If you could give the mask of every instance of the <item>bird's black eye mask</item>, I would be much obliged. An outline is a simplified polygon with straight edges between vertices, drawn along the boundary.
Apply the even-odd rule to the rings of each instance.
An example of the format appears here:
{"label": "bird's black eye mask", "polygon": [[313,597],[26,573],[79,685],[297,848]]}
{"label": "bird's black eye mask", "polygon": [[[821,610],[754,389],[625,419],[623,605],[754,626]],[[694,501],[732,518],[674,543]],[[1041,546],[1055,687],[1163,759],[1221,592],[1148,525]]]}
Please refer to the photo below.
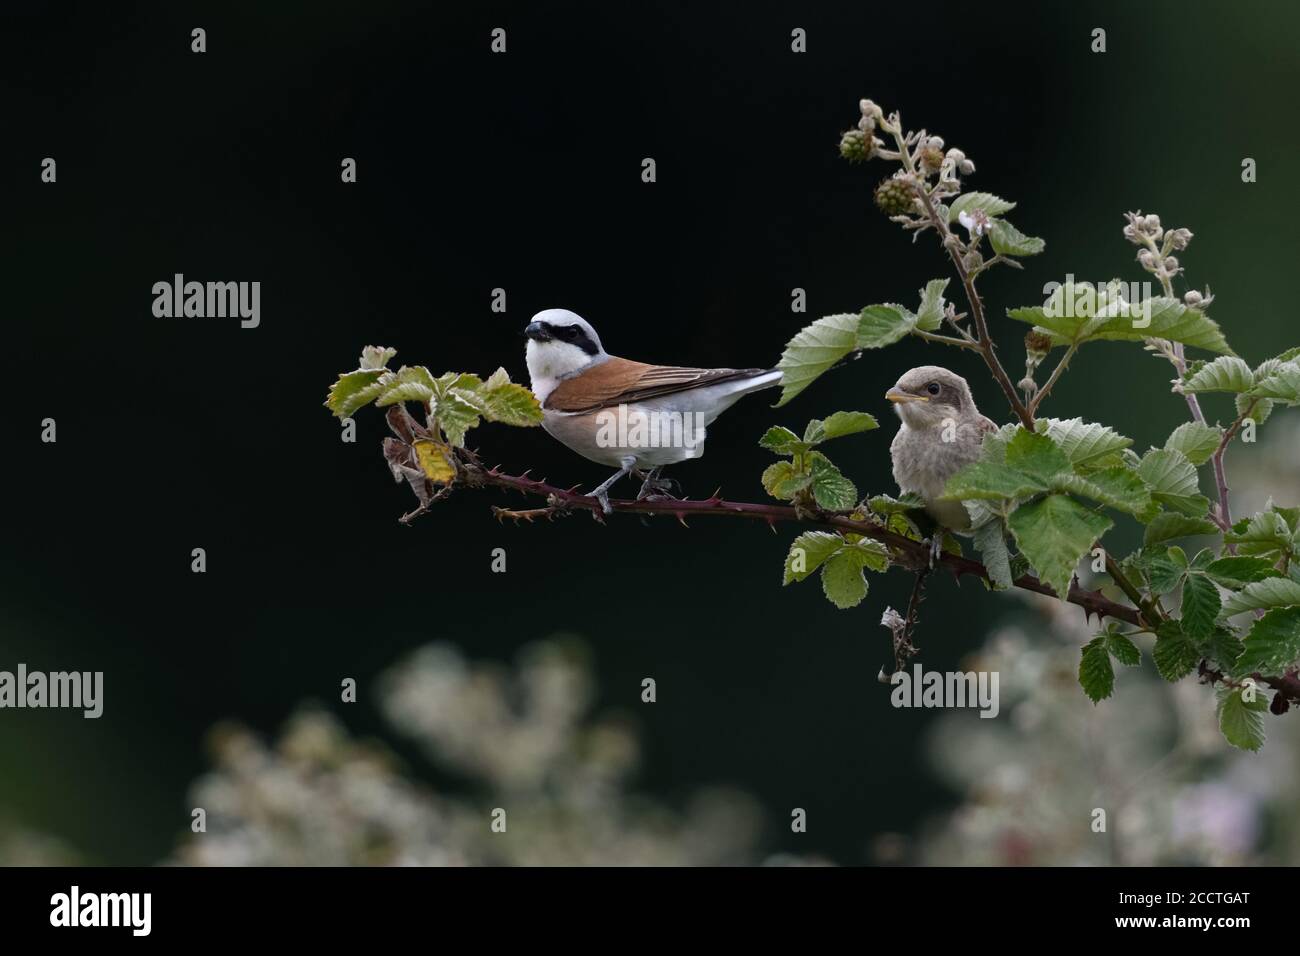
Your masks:
{"label": "bird's black eye mask", "polygon": [[542,341],[549,340],[565,342],[575,345],[588,355],[595,355],[600,350],[582,326],[574,324],[564,325],[558,325],[547,323],[537,323],[545,326],[545,334],[532,336]]}

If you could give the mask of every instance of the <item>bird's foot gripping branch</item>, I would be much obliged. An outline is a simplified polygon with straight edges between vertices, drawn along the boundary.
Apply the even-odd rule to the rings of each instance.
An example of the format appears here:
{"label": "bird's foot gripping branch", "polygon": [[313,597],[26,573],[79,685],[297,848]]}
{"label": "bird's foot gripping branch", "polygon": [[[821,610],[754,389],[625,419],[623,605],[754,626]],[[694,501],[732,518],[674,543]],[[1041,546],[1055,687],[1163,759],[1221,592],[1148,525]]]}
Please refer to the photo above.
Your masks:
{"label": "bird's foot gripping branch", "polygon": [[[1057,284],[1042,304],[1005,310],[1007,328],[1024,323],[1025,374],[1016,382],[1001,363],[978,282],[986,271],[1042,252],[1044,242],[1021,232],[1005,218],[1015,203],[964,187],[975,165],[960,151],[863,99],[858,124],[842,136],[840,151],[850,162],[883,162],[895,168],[874,187],[875,205],[915,239],[932,233],[961,290],[964,309],[945,299],[951,278],[935,278],[921,290],[917,308],[889,302],[820,318],[790,340],[779,363],[782,406],[847,358],[912,337],[977,354],[1008,404],[1013,422],[1000,426],[978,414],[965,381],[940,366],[911,370],[889,393],[904,422],[892,451],[902,494],[864,497],[822,450],[823,443],[876,429],[876,419],[864,412],[842,412],[810,422],[802,434],[774,426],[760,440],[779,459],[761,475],[774,503],[653,497],[608,501],[609,512],[672,516],[681,521],[720,516],[811,526],[792,540],[783,569],[786,584],[819,574],[826,597],[841,609],[859,605],[868,593],[867,575],[899,567],[919,575],[906,616],[885,611],[897,667],[911,655],[923,577],[932,565],[979,578],[992,590],[1019,588],[1065,599],[1097,617],[1102,629],[1080,650],[1079,682],[1095,703],[1114,693],[1115,664],[1138,665],[1145,649],[1167,681],[1194,677],[1217,688],[1220,729],[1233,745],[1256,751],[1264,742],[1265,710],[1279,716],[1300,700],[1300,507],[1274,506],[1235,521],[1231,514],[1226,457],[1235,439],[1250,439],[1278,408],[1300,404],[1300,347],[1253,364],[1237,356],[1207,311],[1213,298],[1192,289],[1179,294],[1191,231],[1164,228],[1157,216],[1128,213],[1123,230],[1148,278],[1140,283]],[[604,503],[589,495],[485,466],[465,445],[465,433],[482,420],[534,426],[544,419],[537,380],[531,393],[499,371],[487,380],[451,372],[436,379],[424,368],[388,370],[391,350],[371,348],[332,388],[327,405],[342,419],[369,403],[389,406],[384,455],[396,479],[409,482],[420,503],[407,522],[458,488],[501,487],[541,499],[539,508],[495,511],[498,517],[528,520],[586,511],[603,521]],[[1174,370],[1174,390],[1190,416],[1158,447],[1139,454],[1120,430],[1103,423],[1039,416],[1041,406],[1084,347],[1107,342],[1136,342]],[[1105,540],[1118,520],[1140,528],[1143,546],[1122,557],[1109,553]],[[1207,418],[1200,401],[1217,392],[1227,400],[1222,422]],[[969,558],[945,528],[970,534],[982,560]],[[919,525],[933,521],[942,547],[935,562]],[[1075,571],[1088,560],[1101,586],[1081,586]],[[424,421],[411,417],[404,402],[423,405]],[[1055,352],[1058,357],[1041,383],[1038,374]],[[1210,353],[1209,359],[1188,359],[1187,348]],[[1213,492],[1202,494],[1202,470]]]}

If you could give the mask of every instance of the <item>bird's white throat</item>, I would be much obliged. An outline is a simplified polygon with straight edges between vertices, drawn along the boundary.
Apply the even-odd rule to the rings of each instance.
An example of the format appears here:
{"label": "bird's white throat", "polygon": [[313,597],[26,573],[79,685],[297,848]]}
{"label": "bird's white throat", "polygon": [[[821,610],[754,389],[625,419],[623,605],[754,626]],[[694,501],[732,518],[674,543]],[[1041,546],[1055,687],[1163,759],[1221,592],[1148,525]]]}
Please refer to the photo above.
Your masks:
{"label": "bird's white throat", "polygon": [[582,349],[570,343],[557,341],[540,341],[529,340],[526,347],[526,360],[532,391],[539,402],[543,402],[560,382],[594,365],[607,360],[609,356],[602,351],[590,356]]}

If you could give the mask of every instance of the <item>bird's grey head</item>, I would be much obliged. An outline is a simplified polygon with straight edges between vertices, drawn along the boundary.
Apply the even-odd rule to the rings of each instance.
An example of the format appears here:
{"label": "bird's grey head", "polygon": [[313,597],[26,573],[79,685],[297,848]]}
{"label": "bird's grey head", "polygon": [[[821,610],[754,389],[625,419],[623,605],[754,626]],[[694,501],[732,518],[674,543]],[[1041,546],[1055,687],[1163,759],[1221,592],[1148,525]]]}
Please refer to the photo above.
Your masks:
{"label": "bird's grey head", "polygon": [[886,394],[886,398],[895,404],[896,411],[908,427],[918,429],[941,427],[947,419],[959,422],[978,414],[967,382],[960,376],[940,366],[921,366],[907,371]]}
{"label": "bird's grey head", "polygon": [[606,357],[598,336],[589,323],[573,312],[562,309],[550,309],[537,313],[522,333],[527,337],[526,358],[530,375],[535,384],[540,380],[558,380],[574,373]]}

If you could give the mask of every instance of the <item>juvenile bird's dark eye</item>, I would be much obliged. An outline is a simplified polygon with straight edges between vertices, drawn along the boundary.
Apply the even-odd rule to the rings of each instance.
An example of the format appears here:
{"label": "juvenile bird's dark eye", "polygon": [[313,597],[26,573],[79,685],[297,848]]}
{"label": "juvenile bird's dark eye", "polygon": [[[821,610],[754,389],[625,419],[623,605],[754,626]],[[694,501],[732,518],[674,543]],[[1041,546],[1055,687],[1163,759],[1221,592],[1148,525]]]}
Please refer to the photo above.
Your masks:
{"label": "juvenile bird's dark eye", "polygon": [[932,382],[927,385],[927,392],[932,396],[938,396],[941,390],[939,384],[934,382]]}

